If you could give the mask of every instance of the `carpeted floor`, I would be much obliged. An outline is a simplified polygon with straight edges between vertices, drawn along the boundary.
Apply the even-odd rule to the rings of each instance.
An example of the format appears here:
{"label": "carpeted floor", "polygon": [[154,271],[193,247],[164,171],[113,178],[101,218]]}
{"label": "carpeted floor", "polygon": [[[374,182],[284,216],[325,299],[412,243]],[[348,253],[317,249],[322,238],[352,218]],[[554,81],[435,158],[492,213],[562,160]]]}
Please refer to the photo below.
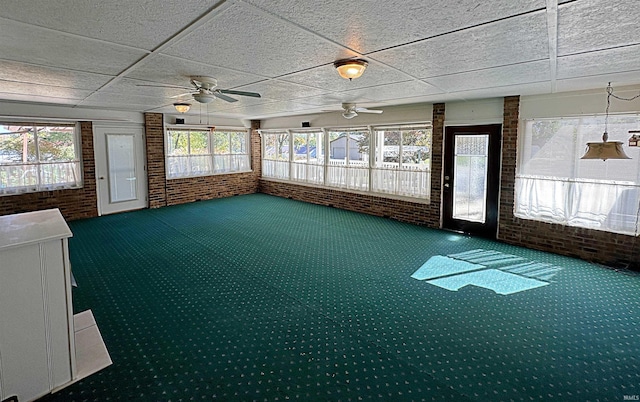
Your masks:
{"label": "carpeted floor", "polygon": [[[114,365],[46,399],[51,401],[280,400],[373,400],[396,401],[412,400],[483,401],[528,400],[620,400],[640,394],[640,278],[568,258],[379,218],[260,194],[249,195],[152,210],[145,210],[71,222],[70,261],[79,286],[73,290],[75,312],[92,309]],[[473,255],[483,249],[483,267],[489,266],[494,251],[504,260],[515,256],[523,266],[552,267],[541,286],[503,295],[473,283],[455,289],[445,271],[446,287],[410,277],[435,255],[447,260]],[[492,269],[502,276],[520,271]]]}

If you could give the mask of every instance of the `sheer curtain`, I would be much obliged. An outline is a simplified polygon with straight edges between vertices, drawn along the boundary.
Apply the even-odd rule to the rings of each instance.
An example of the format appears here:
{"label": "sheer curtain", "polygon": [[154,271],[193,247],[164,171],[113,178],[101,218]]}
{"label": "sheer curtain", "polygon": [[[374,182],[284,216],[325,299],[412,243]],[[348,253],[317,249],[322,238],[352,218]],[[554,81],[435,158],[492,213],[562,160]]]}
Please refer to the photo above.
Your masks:
{"label": "sheer curtain", "polygon": [[517,217],[626,234],[637,234],[637,221],[640,202],[640,155],[635,148],[628,148],[629,130],[637,129],[640,124],[640,118],[636,115],[610,115],[608,125],[609,141],[621,141],[631,160],[580,160],[586,149],[586,142],[600,141],[604,128],[604,116],[533,120],[524,120],[524,133],[521,137],[518,152],[518,168],[516,176],[516,196],[515,213]]}

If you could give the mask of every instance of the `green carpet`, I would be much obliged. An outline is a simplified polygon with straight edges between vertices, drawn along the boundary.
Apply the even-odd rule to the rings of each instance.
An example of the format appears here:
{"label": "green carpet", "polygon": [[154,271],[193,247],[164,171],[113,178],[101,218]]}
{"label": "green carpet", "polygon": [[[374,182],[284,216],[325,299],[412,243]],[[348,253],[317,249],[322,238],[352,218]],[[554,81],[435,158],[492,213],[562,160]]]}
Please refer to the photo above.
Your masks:
{"label": "green carpet", "polygon": [[[73,290],[75,312],[92,309],[114,365],[45,399],[53,401],[284,400],[376,400],[393,401],[416,400],[479,401],[530,400],[618,400],[640,394],[640,278],[573,259],[355,213],[259,194],[255,194],[151,210],[145,210],[71,222],[70,259],[79,287]],[[431,257],[453,255],[481,248],[560,268],[545,286],[505,295],[477,286],[465,286],[454,292],[410,277]]]}

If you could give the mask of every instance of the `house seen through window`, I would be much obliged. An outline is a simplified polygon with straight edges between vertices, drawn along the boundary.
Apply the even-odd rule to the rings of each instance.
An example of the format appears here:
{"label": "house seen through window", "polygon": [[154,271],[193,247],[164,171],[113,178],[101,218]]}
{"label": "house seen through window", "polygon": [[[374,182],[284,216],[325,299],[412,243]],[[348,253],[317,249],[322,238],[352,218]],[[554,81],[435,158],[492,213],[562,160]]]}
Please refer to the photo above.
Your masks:
{"label": "house seen through window", "polygon": [[261,132],[263,144],[263,177],[366,192],[417,198],[428,200],[430,187],[431,139],[431,127],[425,124],[412,125],[369,127],[342,129],[338,128],[302,130],[265,130]]}

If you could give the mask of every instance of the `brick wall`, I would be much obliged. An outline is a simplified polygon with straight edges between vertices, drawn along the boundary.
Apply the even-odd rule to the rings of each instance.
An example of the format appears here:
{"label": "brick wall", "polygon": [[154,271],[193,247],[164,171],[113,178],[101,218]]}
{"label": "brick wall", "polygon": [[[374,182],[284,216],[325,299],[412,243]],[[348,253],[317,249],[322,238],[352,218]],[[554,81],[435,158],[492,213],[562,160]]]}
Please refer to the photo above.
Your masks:
{"label": "brick wall", "polygon": [[252,172],[173,179],[167,180],[165,166],[163,115],[158,113],[145,113],[145,128],[146,136],[149,203],[149,208],[157,208],[166,206],[237,195],[255,193],[258,189],[258,180],[261,170],[260,154],[261,150],[260,138],[257,129],[259,129],[259,121],[252,121],[250,133]]}
{"label": "brick wall", "polygon": [[504,106],[502,164],[498,239],[508,243],[569,256],[617,267],[627,267],[640,271],[640,245],[634,237],[594,230],[566,226],[518,218],[514,216],[516,157],[519,121],[519,97],[505,97]]}
{"label": "brick wall", "polygon": [[436,228],[440,226],[440,210],[443,138],[445,111],[445,104],[433,104],[433,113],[432,122],[433,126],[431,192],[431,203],[427,204],[376,196],[342,191],[338,189],[321,188],[287,182],[283,182],[261,179],[259,191],[267,194],[359,212],[377,216],[386,217],[402,221]]}
{"label": "brick wall", "polygon": [[432,222],[429,218],[429,205],[400,200],[342,191],[335,189],[331,189],[267,180],[260,180],[260,192],[281,197],[353,211],[383,217],[387,217],[401,221],[422,225],[432,226]]}
{"label": "brick wall", "polygon": [[81,149],[83,169],[83,188],[77,189],[68,189],[4,196],[0,197],[0,215],[4,215],[55,208],[59,208],[65,219],[70,220],[97,216],[97,204],[95,166],[93,144],[93,130],[91,122],[81,122]]}
{"label": "brick wall", "polygon": [[149,208],[158,208],[167,205],[166,194],[166,176],[164,146],[164,133],[163,114],[159,113],[145,113],[145,127],[146,149]]}

